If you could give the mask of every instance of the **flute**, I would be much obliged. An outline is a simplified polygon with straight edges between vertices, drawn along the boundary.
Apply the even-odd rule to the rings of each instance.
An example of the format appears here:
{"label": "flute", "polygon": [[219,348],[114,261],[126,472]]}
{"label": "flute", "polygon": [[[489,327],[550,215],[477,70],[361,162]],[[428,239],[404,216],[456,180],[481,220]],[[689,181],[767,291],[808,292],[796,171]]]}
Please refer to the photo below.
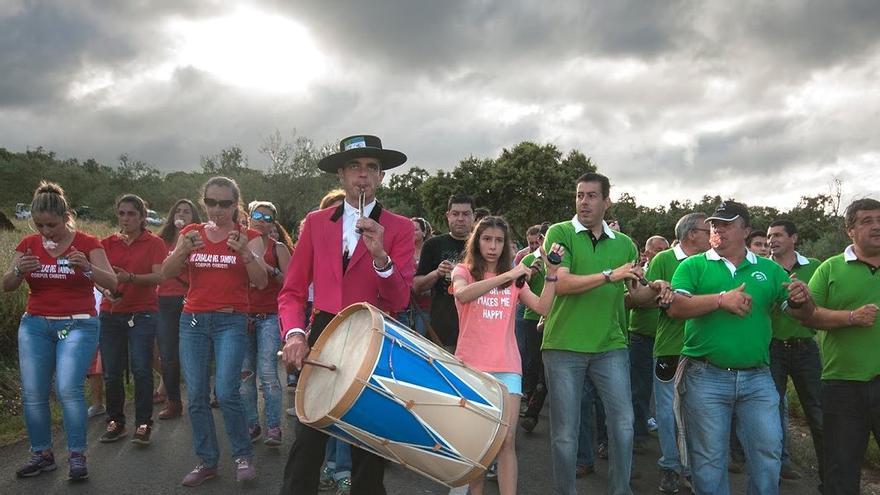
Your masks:
{"label": "flute", "polygon": [[[358,217],[359,219],[364,217],[365,201],[365,192],[363,188],[359,189],[358,204]],[[362,232],[360,228],[356,228],[356,233],[361,234]]]}

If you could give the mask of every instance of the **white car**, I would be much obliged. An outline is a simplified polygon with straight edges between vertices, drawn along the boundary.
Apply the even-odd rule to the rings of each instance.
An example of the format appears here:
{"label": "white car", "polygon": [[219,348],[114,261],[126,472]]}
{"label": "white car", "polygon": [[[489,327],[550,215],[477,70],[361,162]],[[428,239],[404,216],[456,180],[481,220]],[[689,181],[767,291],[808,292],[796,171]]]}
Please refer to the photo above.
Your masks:
{"label": "white car", "polygon": [[161,218],[155,210],[147,209],[147,216],[146,221],[148,225],[157,226],[164,224],[165,220],[164,218]]}
{"label": "white car", "polygon": [[15,207],[14,214],[16,219],[21,220],[26,220],[31,218],[31,213],[27,206],[23,203],[17,203]]}

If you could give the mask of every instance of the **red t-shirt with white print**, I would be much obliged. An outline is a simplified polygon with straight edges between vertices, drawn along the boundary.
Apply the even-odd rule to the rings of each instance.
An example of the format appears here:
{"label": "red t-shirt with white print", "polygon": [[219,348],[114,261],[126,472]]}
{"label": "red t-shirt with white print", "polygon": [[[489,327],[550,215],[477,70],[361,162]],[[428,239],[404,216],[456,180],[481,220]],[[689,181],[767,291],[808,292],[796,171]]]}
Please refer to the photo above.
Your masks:
{"label": "red t-shirt with white print", "polygon": [[[185,235],[191,231],[198,231],[206,245],[189,253],[186,265],[189,277],[189,288],[185,299],[184,312],[208,312],[231,308],[235,312],[247,313],[248,309],[248,298],[249,278],[246,267],[239,253],[230,251],[226,237],[215,243],[209,240],[205,232],[205,224],[190,224],[180,231],[180,235]],[[246,229],[248,241],[260,236],[260,233],[252,229]]]}
{"label": "red t-shirt with white print", "polygon": [[42,267],[36,271],[27,273],[24,280],[29,285],[29,295],[26,311],[30,314],[38,316],[68,316],[76,314],[87,314],[95,316],[96,312],[92,280],[84,275],[81,269],[68,265],[68,256],[76,250],[88,256],[91,251],[102,248],[101,242],[96,237],[77,231],[71,244],[63,253],[56,258],[50,255],[43,246],[42,235],[36,234],[25,237],[16,248],[19,253],[26,253],[30,249],[30,254],[38,257]]}

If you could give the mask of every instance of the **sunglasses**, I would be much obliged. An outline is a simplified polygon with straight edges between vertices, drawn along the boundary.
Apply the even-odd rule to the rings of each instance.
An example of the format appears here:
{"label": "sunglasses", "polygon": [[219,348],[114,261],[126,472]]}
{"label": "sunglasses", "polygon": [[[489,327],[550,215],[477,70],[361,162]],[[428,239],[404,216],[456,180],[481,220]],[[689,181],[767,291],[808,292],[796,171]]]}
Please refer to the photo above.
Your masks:
{"label": "sunglasses", "polygon": [[217,200],[210,198],[206,197],[202,199],[204,203],[207,207],[214,207],[219,206],[222,208],[229,208],[235,204],[235,200]]}
{"label": "sunglasses", "polygon": [[263,221],[267,223],[271,223],[274,219],[273,215],[263,213],[259,211],[254,211],[251,215],[251,219],[255,221]]}

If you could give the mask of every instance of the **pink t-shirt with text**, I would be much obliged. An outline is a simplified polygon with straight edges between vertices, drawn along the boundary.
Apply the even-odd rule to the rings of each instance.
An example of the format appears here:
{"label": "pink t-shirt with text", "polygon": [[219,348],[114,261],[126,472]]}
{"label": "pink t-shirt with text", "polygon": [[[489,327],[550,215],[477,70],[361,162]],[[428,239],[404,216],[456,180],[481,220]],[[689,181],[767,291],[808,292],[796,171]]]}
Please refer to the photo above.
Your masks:
{"label": "pink t-shirt with text", "polygon": [[[515,335],[515,315],[520,289],[512,283],[504,289],[495,288],[468,303],[455,302],[459,318],[459,335],[455,355],[467,364],[485,372],[504,372],[522,374],[521,361]],[[463,277],[470,285],[474,279],[465,265],[459,263],[453,271],[453,277]],[[485,273],[484,278],[494,277],[494,273]]]}

